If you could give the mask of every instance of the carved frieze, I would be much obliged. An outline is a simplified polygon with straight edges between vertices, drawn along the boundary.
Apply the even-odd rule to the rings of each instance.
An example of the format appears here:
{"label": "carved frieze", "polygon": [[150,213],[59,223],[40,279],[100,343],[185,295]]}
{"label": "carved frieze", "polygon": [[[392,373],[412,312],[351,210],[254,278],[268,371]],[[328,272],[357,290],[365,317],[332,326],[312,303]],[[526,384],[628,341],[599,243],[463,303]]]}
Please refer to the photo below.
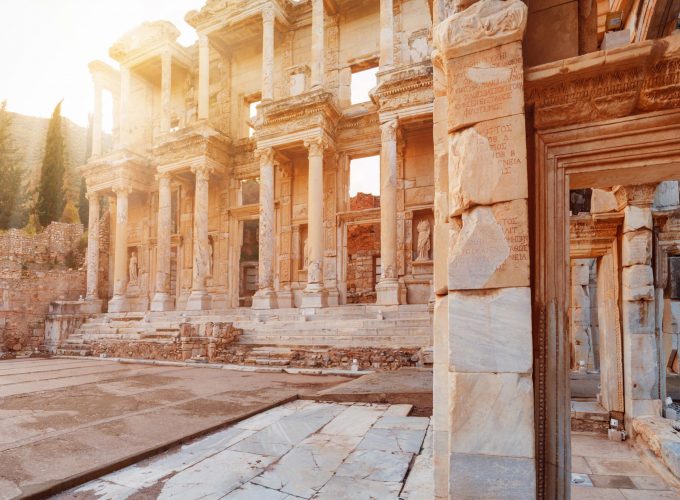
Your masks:
{"label": "carved frieze", "polygon": [[425,61],[405,67],[401,67],[395,70],[380,75],[380,84],[372,94],[372,98],[379,107],[381,112],[396,110],[433,103],[434,95],[432,88],[433,76],[433,69],[430,61]]}

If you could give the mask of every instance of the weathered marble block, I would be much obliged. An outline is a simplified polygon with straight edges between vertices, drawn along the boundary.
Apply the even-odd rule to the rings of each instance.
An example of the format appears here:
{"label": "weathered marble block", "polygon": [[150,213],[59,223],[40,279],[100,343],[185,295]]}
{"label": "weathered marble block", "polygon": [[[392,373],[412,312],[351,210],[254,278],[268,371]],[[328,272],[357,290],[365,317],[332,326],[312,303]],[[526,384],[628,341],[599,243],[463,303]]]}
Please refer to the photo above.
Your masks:
{"label": "weathered marble block", "polygon": [[530,374],[499,373],[449,373],[451,395],[449,402],[451,431],[450,448],[452,453],[462,453],[531,458],[535,456],[534,438],[533,381]]}
{"label": "weathered marble block", "polygon": [[660,209],[665,209],[677,207],[680,203],[680,196],[679,183],[676,179],[672,181],[665,181],[660,183],[657,188],[654,201],[654,207]]}
{"label": "weathered marble block", "polygon": [[613,191],[594,188],[592,189],[591,202],[591,213],[596,214],[612,212],[616,211],[618,205]]}
{"label": "weathered marble block", "polygon": [[583,307],[584,304],[590,304],[591,298],[590,300],[589,289],[587,285],[577,285],[571,287],[571,303],[572,307]]}
{"label": "weathered marble block", "polygon": [[509,202],[499,203],[490,207],[482,206],[471,209],[462,215],[462,226],[460,231],[451,230],[449,258],[448,281],[449,290],[457,290],[529,286],[529,246],[527,200],[516,200]]}
{"label": "weathered marble block", "polygon": [[461,215],[464,210],[476,205],[490,205],[500,202],[528,198],[526,158],[525,124],[523,115],[515,115],[479,123],[449,136],[449,209],[452,216]]}
{"label": "weathered marble block", "polygon": [[629,362],[625,364],[631,372],[626,376],[634,383],[630,384],[630,394],[633,399],[656,399],[657,390],[658,362],[656,340],[653,335],[626,335],[624,338],[624,355],[629,358]]}
{"label": "weathered marble block", "polygon": [[453,83],[454,91],[449,93],[449,132],[477,123],[513,115],[524,113],[523,64],[521,42],[517,41],[498,46],[452,59],[448,63],[449,81]]}
{"label": "weathered marble block", "polygon": [[589,265],[579,260],[572,262],[571,269],[571,285],[574,286],[580,285],[583,286],[588,285],[590,280],[590,270]]}
{"label": "weathered marble block", "polygon": [[652,303],[648,301],[626,301],[624,300],[622,304],[622,323],[623,331],[633,335],[653,335],[655,328],[654,308]]}
{"label": "weathered marble block", "polygon": [[532,368],[532,336],[531,293],[529,287],[508,288],[478,291],[467,291],[453,292],[449,294],[449,344],[450,370],[457,372],[499,372],[530,373]]}
{"label": "weathered marble block", "polygon": [[622,237],[622,266],[627,267],[637,265],[651,265],[652,253],[652,232],[646,229],[634,231],[624,233]]}
{"label": "weathered marble block", "polygon": [[536,497],[536,483],[535,464],[534,459],[452,453],[450,459],[450,473],[449,498],[470,500],[482,498],[489,499],[531,499]]}
{"label": "weathered marble block", "polygon": [[591,326],[592,322],[591,307],[572,307],[570,312],[572,321],[575,325],[580,325]]}
{"label": "weathered marble block", "polygon": [[623,233],[645,229],[653,230],[653,219],[651,209],[631,205],[624,208],[624,222]]}
{"label": "weathered marble block", "polygon": [[622,293],[624,301],[654,301],[653,271],[652,267],[647,265],[634,265],[629,267],[625,267],[622,272]]}

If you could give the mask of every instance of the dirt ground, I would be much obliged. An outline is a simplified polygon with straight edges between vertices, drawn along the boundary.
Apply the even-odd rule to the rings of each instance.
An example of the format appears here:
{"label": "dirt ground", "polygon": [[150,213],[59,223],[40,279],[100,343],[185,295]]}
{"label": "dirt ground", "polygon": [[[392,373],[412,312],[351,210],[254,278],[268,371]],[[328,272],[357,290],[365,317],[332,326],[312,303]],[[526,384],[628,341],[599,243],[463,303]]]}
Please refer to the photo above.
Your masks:
{"label": "dirt ground", "polygon": [[99,475],[147,456],[179,442],[254,414],[288,399],[313,393],[347,381],[341,377],[246,372],[209,368],[192,368],[119,363],[108,361],[60,359],[0,360],[0,499],[12,498],[48,492],[57,485],[74,485],[90,474]]}

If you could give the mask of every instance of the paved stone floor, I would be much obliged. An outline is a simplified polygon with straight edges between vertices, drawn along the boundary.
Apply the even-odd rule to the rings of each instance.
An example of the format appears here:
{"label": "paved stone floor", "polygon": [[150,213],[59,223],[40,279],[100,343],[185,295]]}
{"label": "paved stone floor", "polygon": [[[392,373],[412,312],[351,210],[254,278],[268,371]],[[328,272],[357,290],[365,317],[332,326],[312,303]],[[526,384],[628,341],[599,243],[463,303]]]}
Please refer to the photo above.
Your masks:
{"label": "paved stone floor", "polygon": [[0,500],[45,491],[58,482],[123,461],[138,461],[140,456],[176,442],[182,438],[209,431],[264,410],[298,395],[310,394],[348,380],[342,377],[298,375],[278,373],[258,373],[205,368],[186,368],[120,363],[96,360],[47,359],[0,360]]}
{"label": "paved stone floor", "polygon": [[238,423],[231,427],[76,488],[57,497],[61,499],[96,499],[121,500],[135,498],[224,499],[257,500],[305,498],[324,499],[432,499],[431,433],[427,432],[431,420],[426,417],[407,417],[411,405],[392,405],[361,403],[320,403],[300,400],[283,405]]}
{"label": "paved stone floor", "polygon": [[598,434],[572,432],[572,483],[580,482],[572,485],[572,500],[602,499],[607,500],[627,500],[680,499],[680,492],[676,491],[653,469],[643,461],[637,451],[627,442],[619,442],[609,441],[605,436]]}

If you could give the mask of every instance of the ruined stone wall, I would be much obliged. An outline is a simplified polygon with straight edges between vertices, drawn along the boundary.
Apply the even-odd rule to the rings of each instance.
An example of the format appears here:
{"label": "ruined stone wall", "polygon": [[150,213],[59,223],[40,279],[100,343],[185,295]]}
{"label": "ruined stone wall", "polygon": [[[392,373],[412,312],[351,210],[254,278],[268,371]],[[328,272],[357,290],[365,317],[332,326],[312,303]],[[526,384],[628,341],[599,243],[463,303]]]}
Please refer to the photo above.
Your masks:
{"label": "ruined stone wall", "polygon": [[356,224],[348,227],[347,244],[347,303],[374,303],[376,299],[375,287],[376,283],[376,263],[380,256],[380,224]]}
{"label": "ruined stone wall", "polygon": [[84,252],[85,248],[82,242],[83,229],[81,224],[53,223],[39,235],[30,235],[18,230],[12,230],[0,235],[0,357],[22,352],[31,352],[41,349],[44,341],[44,321],[50,302],[57,300],[75,300],[85,293],[86,272],[83,266]]}

